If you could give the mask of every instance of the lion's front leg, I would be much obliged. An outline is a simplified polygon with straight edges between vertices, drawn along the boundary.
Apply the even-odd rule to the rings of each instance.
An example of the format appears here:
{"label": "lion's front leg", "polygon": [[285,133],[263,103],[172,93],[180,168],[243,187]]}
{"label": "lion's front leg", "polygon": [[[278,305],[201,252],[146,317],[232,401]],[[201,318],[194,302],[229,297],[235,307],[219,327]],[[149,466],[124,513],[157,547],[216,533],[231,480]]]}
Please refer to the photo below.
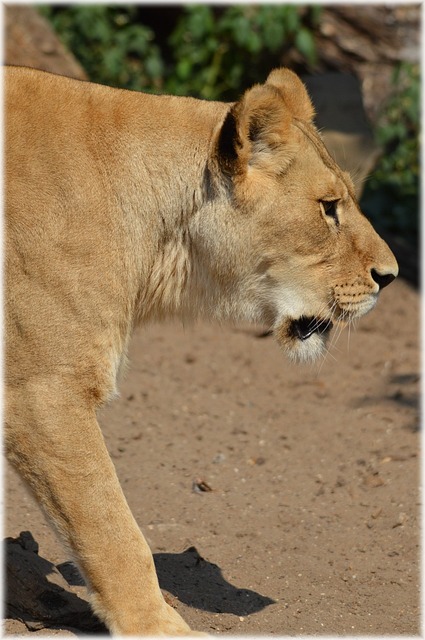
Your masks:
{"label": "lion's front leg", "polygon": [[30,486],[42,506],[72,549],[88,583],[93,609],[113,633],[129,635],[190,635],[190,629],[180,616],[165,601],[160,590],[150,550],[131,513],[120,486],[94,413],[86,407],[81,397],[71,401],[67,381],[44,380],[25,384],[7,394],[6,445],[10,460]]}

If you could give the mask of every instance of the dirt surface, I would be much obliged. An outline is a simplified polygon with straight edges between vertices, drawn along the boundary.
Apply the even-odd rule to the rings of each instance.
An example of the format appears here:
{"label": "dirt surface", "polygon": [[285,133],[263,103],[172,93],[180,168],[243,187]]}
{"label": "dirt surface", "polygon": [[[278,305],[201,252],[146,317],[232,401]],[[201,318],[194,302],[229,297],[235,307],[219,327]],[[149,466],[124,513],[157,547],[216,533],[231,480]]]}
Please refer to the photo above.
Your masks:
{"label": "dirt surface", "polygon": [[[418,293],[401,279],[384,291],[375,311],[360,322],[356,331],[344,331],[324,362],[311,367],[290,365],[271,337],[259,337],[262,328],[154,326],[137,330],[130,348],[131,368],[121,387],[121,398],[101,413],[106,441],[131,508],[154,552],[161,584],[169,600],[194,628],[214,633],[300,635],[419,634],[419,538]],[[13,471],[6,469],[7,491],[5,535],[16,537],[23,530],[29,530],[39,545],[39,559],[58,565],[70,559]],[[6,634],[30,634],[27,626],[12,617],[6,621]],[[65,584],[67,590],[86,598],[86,587]],[[81,634],[77,624],[53,632],[71,635]],[[27,625],[38,634],[47,632],[27,615]]]}

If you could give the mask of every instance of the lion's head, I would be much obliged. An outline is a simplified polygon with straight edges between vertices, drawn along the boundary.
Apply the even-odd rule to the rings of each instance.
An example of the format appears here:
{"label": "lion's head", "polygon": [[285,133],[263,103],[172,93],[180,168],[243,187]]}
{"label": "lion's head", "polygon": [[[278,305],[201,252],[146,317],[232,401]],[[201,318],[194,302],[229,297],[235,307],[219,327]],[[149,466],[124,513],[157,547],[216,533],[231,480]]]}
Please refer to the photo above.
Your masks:
{"label": "lion's head", "polygon": [[212,206],[202,231],[203,257],[209,256],[209,269],[227,294],[229,314],[267,323],[273,330],[278,342],[295,360],[313,359],[322,353],[334,320],[350,321],[362,316],[374,307],[380,291],[397,276],[398,266],[392,253],[359,209],[350,177],[339,168],[329,154],[312,122],[314,111],[305,88],[297,76],[288,70],[280,69],[272,72],[264,85],[258,85],[247,91],[239,102],[232,105],[216,134],[214,161],[219,168],[221,206]]}

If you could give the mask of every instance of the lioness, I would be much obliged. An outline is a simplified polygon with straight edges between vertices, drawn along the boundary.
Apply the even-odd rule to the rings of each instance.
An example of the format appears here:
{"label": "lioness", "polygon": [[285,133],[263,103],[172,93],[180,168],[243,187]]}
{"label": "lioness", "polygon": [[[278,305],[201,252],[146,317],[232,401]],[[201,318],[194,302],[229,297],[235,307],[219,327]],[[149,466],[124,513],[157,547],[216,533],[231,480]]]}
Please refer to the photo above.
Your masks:
{"label": "lioness", "polygon": [[312,122],[314,111],[303,84],[289,69],[273,70],[265,84],[250,88],[237,103],[206,102],[188,98],[149,95],[104,87],[24,68],[6,70],[6,293],[6,443],[8,455],[78,560],[90,588],[92,607],[113,633],[140,635],[188,635],[191,629],[164,600],[159,587],[150,550],[126,502],[95,417],[98,409],[114,396],[133,326],[156,319],[198,317],[254,321],[270,326],[283,349],[296,361],[316,358],[323,353],[333,320],[359,318],[374,307],[380,291],[397,276],[397,261],[358,208],[351,180],[328,154]]}

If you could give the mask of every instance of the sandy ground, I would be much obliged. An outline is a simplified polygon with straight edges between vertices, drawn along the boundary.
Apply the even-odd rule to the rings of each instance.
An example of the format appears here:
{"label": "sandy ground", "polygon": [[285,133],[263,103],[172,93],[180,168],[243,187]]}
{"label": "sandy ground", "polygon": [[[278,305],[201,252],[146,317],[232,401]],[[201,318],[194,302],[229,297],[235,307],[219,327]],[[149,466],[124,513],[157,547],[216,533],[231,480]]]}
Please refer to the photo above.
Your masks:
{"label": "sandy ground", "polygon": [[[419,334],[418,292],[400,279],[384,291],[376,310],[360,322],[356,332],[344,332],[326,360],[316,367],[290,365],[272,338],[259,338],[260,330],[200,325],[184,329],[177,326],[154,326],[136,332],[130,350],[131,368],[121,388],[121,397],[100,415],[106,441],[131,508],[153,550],[162,586],[171,602],[193,627],[210,633],[300,635],[418,634],[420,630],[419,607]],[[5,535],[14,537],[28,529],[40,545],[39,555],[57,565],[70,559],[13,471],[6,469],[7,491]],[[10,618],[5,625],[6,634],[30,634],[24,623]],[[85,598],[85,587],[68,586],[70,590]],[[54,633],[76,635],[82,632],[70,627]],[[201,486],[212,491],[195,490]]]}

